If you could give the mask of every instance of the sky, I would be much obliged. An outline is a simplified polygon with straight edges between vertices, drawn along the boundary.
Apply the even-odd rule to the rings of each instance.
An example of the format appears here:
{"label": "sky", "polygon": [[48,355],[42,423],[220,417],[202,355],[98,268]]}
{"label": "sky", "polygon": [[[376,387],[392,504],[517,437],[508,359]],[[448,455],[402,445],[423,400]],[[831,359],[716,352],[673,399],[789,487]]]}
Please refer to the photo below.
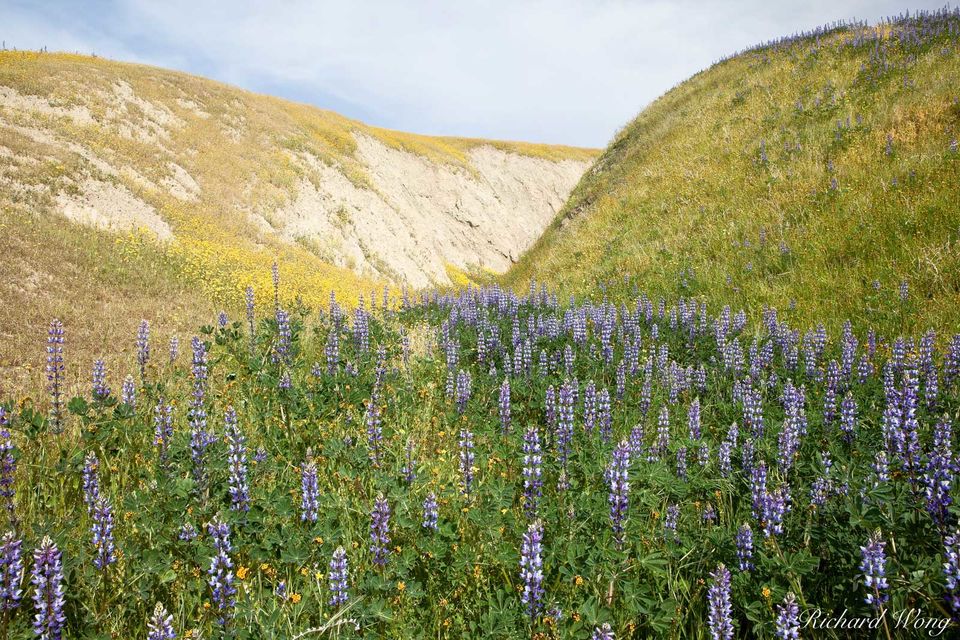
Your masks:
{"label": "sky", "polygon": [[673,86],[725,56],[755,44],[840,19],[877,19],[910,9],[943,7],[944,2],[869,0],[718,0],[699,2],[683,0],[557,0],[537,2],[522,0],[392,0],[281,0],[267,1],[141,0],[0,0],[0,38],[8,48],[94,53],[112,59],[150,64],[208,77],[254,91],[316,105],[377,126],[422,133],[602,147],[646,105]]}

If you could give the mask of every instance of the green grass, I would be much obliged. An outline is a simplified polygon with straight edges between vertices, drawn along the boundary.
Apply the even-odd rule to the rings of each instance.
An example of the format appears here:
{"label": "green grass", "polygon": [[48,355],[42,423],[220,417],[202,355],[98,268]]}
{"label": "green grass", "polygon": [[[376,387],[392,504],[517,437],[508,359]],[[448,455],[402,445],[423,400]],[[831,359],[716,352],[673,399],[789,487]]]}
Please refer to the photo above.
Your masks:
{"label": "green grass", "polygon": [[[835,328],[848,317],[857,325],[899,330],[902,316],[911,319],[905,330],[953,326],[960,322],[960,155],[950,150],[951,140],[960,136],[960,46],[956,37],[943,35],[914,48],[887,39],[889,71],[871,78],[861,71],[874,45],[843,46],[856,32],[849,28],[821,38],[818,48],[810,38],[778,49],[762,48],[722,61],[670,90],[627,125],[588,171],[553,224],[504,279],[521,290],[530,277],[556,285],[565,292],[588,293],[597,281],[607,282],[610,295],[631,294],[635,284],[645,291],[703,297],[713,305],[748,306],[756,312],[770,305],[801,323],[825,319]],[[910,286],[909,312],[903,315],[897,290],[902,280]],[[760,143],[766,144],[767,162],[760,162]],[[886,154],[887,135],[892,136],[892,154]]]}

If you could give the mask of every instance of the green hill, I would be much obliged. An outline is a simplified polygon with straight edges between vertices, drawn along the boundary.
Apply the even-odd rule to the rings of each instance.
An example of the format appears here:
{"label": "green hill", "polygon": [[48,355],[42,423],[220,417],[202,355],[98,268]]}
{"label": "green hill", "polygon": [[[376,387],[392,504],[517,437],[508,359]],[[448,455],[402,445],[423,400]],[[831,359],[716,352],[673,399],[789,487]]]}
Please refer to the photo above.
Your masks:
{"label": "green hill", "polygon": [[[507,283],[522,289],[531,276],[574,294],[589,292],[598,280],[607,282],[608,294],[631,293],[634,286],[664,295],[701,296],[716,305],[773,306],[799,322],[826,319],[835,327],[849,317],[856,323],[895,331],[956,324],[960,317],[960,109],[960,12],[946,11],[896,18],[876,26],[852,23],[759,46],[719,62],[667,92],[626,126],[586,174],[547,232],[507,275]],[[901,282],[907,282],[907,301],[901,303]],[[916,318],[913,326],[900,327],[906,317]]]}

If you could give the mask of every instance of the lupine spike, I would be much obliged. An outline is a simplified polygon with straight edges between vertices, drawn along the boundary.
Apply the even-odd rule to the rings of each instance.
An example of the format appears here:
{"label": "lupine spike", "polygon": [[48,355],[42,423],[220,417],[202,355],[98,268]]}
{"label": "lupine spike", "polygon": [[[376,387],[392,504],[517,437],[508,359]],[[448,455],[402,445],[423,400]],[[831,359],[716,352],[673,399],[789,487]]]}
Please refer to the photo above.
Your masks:
{"label": "lupine spike", "polygon": [[34,566],[32,572],[32,583],[34,587],[33,599],[35,612],[33,626],[35,634],[42,640],[60,640],[65,626],[66,618],[64,610],[65,602],[64,580],[61,552],[48,535],[42,541],[40,545],[34,552]]}
{"label": "lupine spike", "polygon": [[148,633],[147,640],[176,640],[176,635],[173,626],[173,616],[168,613],[162,603],[157,602],[153,613],[148,622]]}
{"label": "lupine spike", "polygon": [[328,604],[332,607],[339,607],[345,604],[349,601],[349,572],[347,555],[343,546],[339,546],[334,552],[329,567],[329,587],[331,594]]}
{"label": "lupine spike", "polygon": [[230,538],[230,526],[217,517],[208,526],[208,532],[213,541],[215,553],[208,571],[208,583],[211,590],[211,600],[218,624],[223,627],[228,626],[233,617],[237,591],[235,584],[234,563],[230,556],[232,549]]}
{"label": "lupine spike", "polygon": [[64,364],[64,326],[58,318],[51,321],[48,331],[46,371],[48,386],[51,401],[50,420],[53,433],[58,434],[62,431],[63,407],[63,381],[65,369]]}
{"label": "lupine spike", "polygon": [[708,618],[710,634],[713,640],[732,640],[734,633],[732,618],[732,611],[730,587],[731,576],[729,571],[722,563],[717,566],[715,571],[711,573],[711,584],[708,590]]}
{"label": "lupine spike", "polygon": [[543,536],[543,525],[539,520],[528,525],[527,531],[523,535],[520,557],[520,576],[523,587],[520,601],[525,605],[527,613],[532,622],[542,610],[544,593],[543,582],[542,544]]}

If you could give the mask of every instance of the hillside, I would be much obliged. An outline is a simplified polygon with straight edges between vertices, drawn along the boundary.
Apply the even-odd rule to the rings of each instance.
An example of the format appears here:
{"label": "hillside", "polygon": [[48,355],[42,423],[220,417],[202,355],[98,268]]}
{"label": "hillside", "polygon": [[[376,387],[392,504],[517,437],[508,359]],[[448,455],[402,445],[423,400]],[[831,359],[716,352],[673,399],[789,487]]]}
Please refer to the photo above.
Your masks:
{"label": "hillside", "polygon": [[[960,14],[953,10],[898,18],[879,26],[856,24],[832,27],[766,44],[717,63],[663,95],[622,130],[582,180],[548,231],[505,278],[520,290],[531,276],[573,293],[588,293],[597,281],[608,282],[608,293],[631,293],[633,286],[622,277],[629,273],[642,290],[674,295],[701,296],[714,305],[746,306],[758,314],[767,305],[802,322],[826,320],[836,327],[849,317],[858,325],[894,330],[956,325],[960,318],[960,103]],[[900,300],[901,282],[906,282],[906,302]],[[906,317],[915,319],[913,326],[899,327]]]}
{"label": "hillside", "polygon": [[349,303],[375,286],[448,284],[464,270],[503,271],[528,247],[553,217],[596,152],[566,147],[416,135],[379,129],[321,109],[254,94],[208,80],[166,70],[75,55],[0,51],[0,246],[8,257],[2,268],[0,331],[2,365],[17,373],[35,359],[45,324],[55,315],[74,328],[74,347],[92,353],[113,342],[130,343],[138,320],[173,310],[174,326],[192,327],[201,320],[209,322],[217,309],[239,307],[246,284],[253,283],[259,297],[270,296],[270,265],[277,259],[283,276],[282,295],[314,305],[328,299],[331,289]]}

